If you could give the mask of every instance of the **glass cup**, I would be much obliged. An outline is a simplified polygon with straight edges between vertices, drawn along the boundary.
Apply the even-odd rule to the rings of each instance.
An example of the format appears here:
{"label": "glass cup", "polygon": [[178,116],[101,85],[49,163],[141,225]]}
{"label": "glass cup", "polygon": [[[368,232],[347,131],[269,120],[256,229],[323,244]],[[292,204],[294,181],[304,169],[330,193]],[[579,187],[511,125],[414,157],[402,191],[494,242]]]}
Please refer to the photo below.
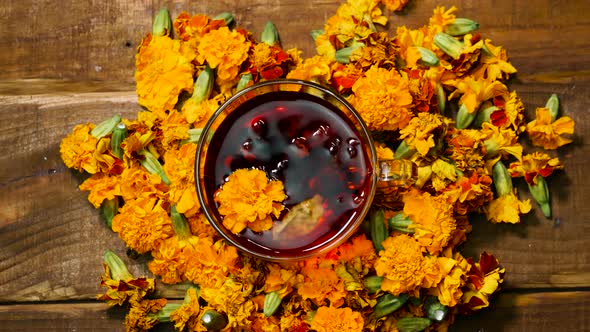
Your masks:
{"label": "glass cup", "polygon": [[[209,222],[224,239],[244,252],[260,258],[276,261],[298,260],[326,253],[346,241],[359,227],[373,204],[389,207],[397,201],[394,193],[401,187],[407,187],[415,182],[417,174],[416,166],[409,160],[378,160],[371,134],[361,117],[345,99],[327,88],[311,82],[295,80],[275,80],[263,82],[239,91],[219,108],[204,127],[197,147],[195,168],[197,193],[202,208]],[[249,228],[236,235],[225,227],[214,196],[232,172],[240,168],[264,170],[269,178],[283,181],[287,198],[283,203],[285,208],[270,230],[261,232],[253,232]]]}

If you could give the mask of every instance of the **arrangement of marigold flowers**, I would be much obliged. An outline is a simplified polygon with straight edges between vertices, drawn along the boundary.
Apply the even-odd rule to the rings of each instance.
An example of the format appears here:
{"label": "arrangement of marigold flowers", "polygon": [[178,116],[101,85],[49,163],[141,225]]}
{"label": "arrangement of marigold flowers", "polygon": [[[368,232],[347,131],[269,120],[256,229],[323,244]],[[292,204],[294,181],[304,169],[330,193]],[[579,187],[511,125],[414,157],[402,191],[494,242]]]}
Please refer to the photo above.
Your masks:
{"label": "arrangement of marigold flowers", "polygon": [[[479,34],[477,22],[455,16],[456,8],[436,7],[427,25],[416,29],[399,26],[392,35],[377,27],[388,24],[382,9],[400,10],[407,1],[348,0],[327,21],[323,29],[312,31],[318,55],[301,60],[299,50],[282,50],[274,24],[268,22],[259,41],[236,23],[228,12],[214,17],[181,13],[173,22],[165,9],[158,14],[152,30],[138,46],[135,75],[139,103],[147,109],[130,120],[116,115],[100,124],[80,124],[61,142],[60,153],[66,166],[90,175],[79,187],[89,192],[88,200],[104,214],[108,225],[135,253],[151,255],[148,268],[157,278],[131,276],[122,259],[109,250],[104,255],[105,272],[100,283],[107,289],[98,298],[109,305],[129,308],[125,323],[127,331],[145,331],[161,322],[172,322],[177,330],[204,331],[446,331],[456,314],[467,314],[489,306],[491,295],[501,287],[505,271],[494,256],[485,252],[475,259],[463,257],[459,249],[472,227],[469,220],[474,213],[484,214],[492,223],[516,223],[534,207],[529,200],[521,200],[512,184],[513,177],[523,177],[544,215],[551,217],[549,190],[545,178],[564,166],[550,151],[525,153],[521,141],[527,135],[532,145],[551,151],[571,142],[575,121],[559,114],[559,101],[555,95],[536,111],[536,119],[525,120],[524,105],[515,91],[509,91],[505,80],[517,70],[509,63],[506,50]],[[194,171],[196,144],[203,126],[218,106],[240,89],[264,80],[283,78],[307,79],[334,89],[350,101],[373,132],[380,158],[410,159],[418,168],[418,179],[414,186],[389,192],[399,205],[374,205],[364,225],[347,242],[322,257],[287,263],[266,262],[246,255],[224,242],[208,222],[197,200]],[[227,227],[236,233],[247,227],[257,230],[269,229],[270,216],[280,214],[284,197],[281,182],[268,181],[263,171],[235,172],[220,197]],[[189,285],[183,302],[153,297],[156,283]]]}

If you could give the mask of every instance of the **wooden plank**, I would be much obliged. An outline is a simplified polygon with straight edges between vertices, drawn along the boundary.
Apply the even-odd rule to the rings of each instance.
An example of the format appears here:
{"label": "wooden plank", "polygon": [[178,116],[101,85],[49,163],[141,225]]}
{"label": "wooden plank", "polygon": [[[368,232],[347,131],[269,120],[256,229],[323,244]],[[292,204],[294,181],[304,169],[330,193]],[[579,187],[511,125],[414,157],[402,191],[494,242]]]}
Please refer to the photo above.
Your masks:
{"label": "wooden plank", "polygon": [[[550,292],[546,293],[518,294],[510,293],[501,294],[495,299],[493,308],[483,310],[472,316],[459,316],[455,324],[451,326],[451,331],[507,331],[530,332],[557,331],[590,331],[590,292]],[[103,303],[59,303],[55,304],[32,304],[0,305],[0,331],[124,331],[123,324],[125,312],[122,308],[109,309]],[[161,324],[153,331],[173,331],[171,324]]]}
{"label": "wooden plank", "polygon": [[[267,19],[274,21],[279,29],[285,48],[299,47],[308,57],[314,53],[314,47],[308,31],[322,28],[326,19],[334,14],[341,1],[329,0],[255,0],[235,2],[227,1],[170,1],[114,0],[106,2],[69,1],[57,2],[40,2],[33,0],[12,2],[0,9],[0,79],[43,78],[86,80],[107,80],[132,82],[134,56],[136,47],[145,33],[150,30],[153,15],[161,7],[169,8],[174,18],[182,11],[214,15],[224,11],[232,11],[240,25],[258,35]],[[590,40],[586,37],[590,31],[590,18],[584,14],[590,12],[590,2],[583,0],[539,0],[528,2],[506,0],[490,1],[451,0],[444,3],[447,7],[454,5],[460,8],[459,16],[475,19],[481,24],[481,33],[507,48],[520,73],[536,74],[540,72],[575,71],[590,70],[589,52]],[[399,24],[417,28],[426,23],[434,7],[442,3],[437,0],[411,1],[401,14],[392,14],[389,29],[392,33]]]}

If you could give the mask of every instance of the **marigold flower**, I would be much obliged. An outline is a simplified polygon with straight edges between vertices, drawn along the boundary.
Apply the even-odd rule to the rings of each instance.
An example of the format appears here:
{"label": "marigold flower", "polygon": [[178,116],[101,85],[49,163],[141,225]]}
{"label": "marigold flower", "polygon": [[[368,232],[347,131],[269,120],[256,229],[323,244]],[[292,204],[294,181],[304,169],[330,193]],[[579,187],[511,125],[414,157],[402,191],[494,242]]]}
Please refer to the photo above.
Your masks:
{"label": "marigold flower", "polygon": [[199,247],[198,243],[201,238],[193,236],[183,237],[176,235],[162,241],[156,249],[152,251],[153,260],[148,263],[148,267],[151,272],[161,277],[162,282],[169,284],[174,284],[182,282],[186,280],[185,273],[188,265],[195,255],[199,255],[195,252]]}
{"label": "marigold flower", "polygon": [[386,7],[388,10],[395,11],[400,11],[405,7],[409,0],[381,0],[381,4],[382,2]]}
{"label": "marigold flower", "polygon": [[136,57],[136,68],[135,77],[137,85],[138,102],[153,112],[162,112],[168,110],[173,109],[178,99],[179,94],[183,91],[192,92],[193,86],[193,75],[194,69],[191,63],[192,59],[186,57],[181,51],[181,42],[178,40],[173,40],[167,36],[154,36],[148,35],[142,42]]}
{"label": "marigold flower", "polygon": [[286,197],[284,191],[282,182],[278,181],[269,181],[264,171],[253,169],[239,169],[231,174],[228,179],[216,193],[214,200],[220,204],[218,211],[223,217],[223,225],[235,234],[239,233],[247,227],[256,232],[260,232],[271,228],[273,224],[271,216],[278,217],[284,207],[281,203]]}
{"label": "marigold flower", "polygon": [[257,81],[259,77],[266,80],[275,79],[283,77],[287,74],[287,67],[290,62],[290,57],[288,53],[283,50],[279,45],[270,45],[266,43],[258,43],[253,47],[250,59],[252,65],[249,69],[252,74],[256,74]]}
{"label": "marigold flower", "polygon": [[188,132],[190,125],[182,114],[176,110],[172,110],[160,121],[158,128],[161,133],[161,137],[157,137],[157,141],[164,150],[176,149],[181,141],[190,137]]}
{"label": "marigold flower", "polygon": [[540,152],[537,152],[523,156],[522,161],[512,162],[509,167],[509,171],[512,177],[518,177],[523,176],[529,185],[537,184],[539,176],[543,177],[547,177],[552,174],[554,170],[561,169],[564,167],[558,158],[553,158],[547,154]]}
{"label": "marigold flower", "polygon": [[493,198],[493,193],[491,189],[492,180],[490,176],[485,174],[481,175],[477,173],[474,173],[469,176],[463,176],[455,183],[449,186],[443,192],[448,198],[450,202],[454,204],[455,212],[460,215],[464,215],[477,210],[487,202],[491,201]]}
{"label": "marigold flower", "polygon": [[484,252],[480,256],[479,263],[474,263],[471,258],[467,260],[471,264],[471,268],[467,274],[467,279],[466,288],[461,299],[460,312],[472,312],[483,308],[489,306],[489,298],[494,292],[498,290],[503,282],[503,278],[506,270],[500,265],[498,260],[492,255]]}
{"label": "marigold flower", "polygon": [[395,42],[399,49],[399,55],[405,62],[406,67],[413,68],[417,66],[418,62],[421,58],[421,54],[417,47],[424,47],[428,49],[433,47],[430,44],[426,44],[425,35],[423,31],[419,29],[410,29],[405,26],[399,26],[396,31],[396,37]]}
{"label": "marigold flower", "polygon": [[460,100],[460,104],[465,105],[469,113],[477,112],[482,102],[498,96],[507,95],[508,93],[507,87],[501,82],[490,78],[484,79],[477,79],[471,76],[467,76],[462,79],[454,81],[453,84],[457,89],[449,95],[449,100],[461,94]]}
{"label": "marigold flower", "polygon": [[145,197],[141,197],[131,201],[126,201],[125,205],[119,209],[119,213],[113,218],[112,227],[113,231],[119,234],[128,247],[136,251],[141,254],[156,249],[160,241],[172,236],[174,234],[170,218],[167,211],[163,207],[164,201],[153,198]]}
{"label": "marigold flower", "polygon": [[163,183],[162,179],[159,175],[150,173],[143,167],[136,164],[124,170],[120,176],[119,187],[120,185],[120,194],[125,201],[131,201],[141,197],[146,197],[154,199],[158,198],[162,199],[167,198],[168,186]]}
{"label": "marigold flower", "polygon": [[185,215],[187,219],[191,233],[195,236],[209,238],[214,239],[218,234],[215,230],[211,225],[206,216],[201,210],[199,213],[194,214],[190,216]]}
{"label": "marigold flower", "polygon": [[192,143],[188,143],[183,145],[177,150],[168,149],[164,156],[164,169],[170,180],[170,185],[169,198],[170,202],[176,205],[178,212],[190,217],[199,212],[200,208],[195,186],[195,180],[194,169],[196,154],[196,144]]}
{"label": "marigold flower", "polygon": [[249,318],[253,312],[257,309],[253,301],[247,299],[249,292],[244,289],[250,289],[251,285],[243,284],[237,282],[231,278],[227,278],[221,287],[213,288],[202,287],[200,293],[201,297],[214,309],[227,315],[228,321],[226,328],[230,329],[240,326],[248,326],[251,322]]}
{"label": "marigold flower", "polygon": [[382,160],[394,159],[394,154],[392,150],[388,147],[381,143],[377,142],[375,143],[375,147],[377,154],[377,159]]}
{"label": "marigold flower", "polygon": [[518,136],[516,132],[511,129],[505,129],[497,127],[489,123],[483,123],[482,128],[480,132],[485,135],[484,142],[487,157],[494,157],[498,155],[505,156],[511,155],[520,160],[522,157],[523,146],[518,142]]}
{"label": "marigold flower", "polygon": [[204,35],[210,31],[226,25],[224,19],[212,20],[209,16],[202,14],[198,14],[191,17],[187,12],[181,12],[178,17],[174,20],[173,24],[176,34],[181,40],[186,41],[193,39],[199,40]]}
{"label": "marigold flower", "polygon": [[225,100],[225,95],[219,94],[214,97],[206,100],[202,102],[197,102],[191,98],[186,101],[183,105],[181,112],[185,116],[186,120],[196,128],[203,128],[211,117],[219,107]]}
{"label": "marigold flower", "polygon": [[414,231],[413,237],[432,255],[435,255],[442,251],[448,244],[455,228],[455,221],[453,217],[453,208],[444,196],[431,196],[428,192],[420,193],[415,191],[411,191],[403,196],[404,208],[404,214],[410,217],[412,223],[408,228]]}
{"label": "marigold flower", "polygon": [[255,313],[252,318],[253,319],[251,325],[249,326],[249,330],[255,332],[281,332],[280,324],[280,320],[278,317],[274,316],[267,317],[264,313]]}
{"label": "marigold flower", "polygon": [[370,263],[371,265],[377,257],[377,254],[373,245],[372,241],[367,238],[365,234],[361,234],[352,238],[349,242],[347,242],[335,249],[335,253],[339,260],[343,262],[350,262],[358,258],[359,258],[363,261]]}
{"label": "marigold flower", "polygon": [[489,39],[485,39],[485,47],[491,54],[484,52],[480,58],[479,65],[471,71],[471,75],[477,79],[487,78],[499,80],[502,79],[508,79],[510,74],[516,73],[517,71],[508,60],[506,50],[500,46],[494,46]]}
{"label": "marigold flower", "polygon": [[198,52],[197,59],[202,63],[206,60],[211,68],[217,68],[217,75],[220,80],[225,81],[232,81],[238,76],[239,68],[243,62],[247,59],[250,46],[250,42],[246,40],[245,36],[235,30],[231,30],[225,26],[215,30],[211,31],[203,36],[198,46]]}
{"label": "marigold flower", "polygon": [[452,268],[437,286],[433,293],[438,296],[438,298],[441,304],[451,307],[453,307],[460,302],[463,294],[462,288],[465,284],[467,274],[471,268],[471,264],[460,253],[456,253],[453,259],[448,260],[451,264]]}
{"label": "marigold flower", "polygon": [[456,18],[454,14],[458,9],[454,6],[447,9],[443,6],[438,6],[433,10],[433,14],[429,21],[429,27],[433,29],[437,32],[442,32],[447,25],[453,22]]}
{"label": "marigold flower", "polygon": [[304,299],[310,299],[317,305],[324,305],[326,300],[329,300],[331,306],[338,307],[342,305],[347,294],[344,283],[337,275],[333,268],[329,267],[320,267],[309,264],[302,268],[301,273],[304,277],[303,281],[295,286],[299,295]]}
{"label": "marigold flower", "polygon": [[439,114],[425,113],[419,113],[418,116],[412,118],[407,126],[406,126],[400,130],[400,138],[404,140],[409,147],[415,149],[423,156],[427,154],[431,148],[435,146],[434,135],[435,130],[440,129],[445,123],[445,117]]}
{"label": "marigold flower", "polygon": [[96,159],[93,157],[99,140],[90,134],[95,125],[90,123],[75,126],[72,132],[61,141],[60,146],[60,152],[62,160],[67,167],[93,174],[99,172],[99,168]]}
{"label": "marigold flower", "polygon": [[359,332],[363,331],[364,323],[361,313],[348,308],[336,308],[332,306],[323,306],[319,307],[310,324],[310,329],[320,332],[334,332],[338,331],[343,332]]}
{"label": "marigold flower", "polygon": [[150,330],[160,322],[156,315],[152,315],[162,310],[168,301],[164,298],[160,299],[150,300],[143,300],[138,302],[134,302],[131,307],[125,318],[125,327],[127,332],[141,332]]}
{"label": "marigold flower", "polygon": [[517,134],[522,133],[525,129],[524,117],[525,109],[524,104],[515,91],[512,91],[506,100],[503,99],[507,96],[502,96],[503,98],[497,98],[493,103],[499,108],[490,113],[490,121],[494,126],[506,129],[512,129]]}
{"label": "marigold flower", "polygon": [[567,116],[563,116],[554,121],[553,121],[549,109],[545,107],[536,108],[536,119],[528,123],[526,129],[529,136],[534,146],[540,146],[547,150],[552,150],[564,145],[571,143],[572,139],[564,137],[563,135],[570,135],[574,133],[574,127],[575,123],[573,119]]}
{"label": "marigold flower", "polygon": [[409,92],[407,80],[403,79],[395,70],[387,70],[373,66],[366,72],[364,77],[359,78],[353,86],[352,90],[354,94],[349,97],[349,100],[362,117],[371,130],[394,130],[405,127],[411,120],[412,114],[409,108],[412,103],[412,97]]}
{"label": "marigold flower", "polygon": [[[394,40],[390,38],[388,34],[384,32],[374,32],[361,41],[366,46],[360,47],[353,51],[349,58],[350,62],[353,63],[358,70],[366,71],[368,69],[373,66],[377,66],[389,70],[396,68],[396,62],[399,52],[399,47]],[[358,76],[363,75],[360,72]]]}
{"label": "marigold flower", "polygon": [[205,237],[201,237],[195,247],[195,253],[189,257],[189,260],[186,265],[185,278],[202,287],[215,288],[221,287],[230,272],[234,272],[238,263],[238,255],[236,247],[227,245],[222,239],[215,242],[210,238]]}
{"label": "marigold flower", "polygon": [[191,287],[187,291],[183,305],[170,314],[170,319],[174,324],[175,329],[182,332],[186,326],[189,331],[205,331],[206,329],[201,323],[200,314],[201,316],[201,307],[199,303],[199,296],[195,288]]}
{"label": "marigold flower", "polygon": [[120,180],[118,176],[113,176],[103,173],[96,173],[84,181],[79,187],[80,190],[89,191],[88,200],[95,208],[99,208],[104,200],[110,200],[115,198],[115,196],[120,196],[121,194]]}
{"label": "marigold flower", "polygon": [[484,135],[479,130],[469,129],[464,129],[460,130],[452,130],[445,138],[448,148],[446,152],[450,154],[450,158],[454,161],[456,168],[464,172],[468,171],[477,171],[485,166],[484,158],[485,154],[485,150],[483,142]]}
{"label": "marigold flower", "polygon": [[488,220],[494,223],[499,223],[503,222],[515,224],[520,222],[520,214],[526,214],[531,210],[532,206],[529,200],[520,201],[514,192],[509,193],[511,194],[504,195],[497,198],[490,202],[484,209]]}
{"label": "marigold flower", "polygon": [[314,56],[314,57],[305,59],[302,63],[299,64],[294,68],[287,74],[287,78],[294,79],[306,80],[315,82],[322,83],[330,82],[331,76],[331,69],[330,64],[332,62],[321,56]]}

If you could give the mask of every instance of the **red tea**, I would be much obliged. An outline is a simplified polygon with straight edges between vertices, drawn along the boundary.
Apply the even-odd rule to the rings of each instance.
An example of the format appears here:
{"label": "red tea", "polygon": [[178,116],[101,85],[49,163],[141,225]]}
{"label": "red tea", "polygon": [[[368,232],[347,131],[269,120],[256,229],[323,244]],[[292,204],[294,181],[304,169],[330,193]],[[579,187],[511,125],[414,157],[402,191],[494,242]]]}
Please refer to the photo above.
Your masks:
{"label": "red tea", "polygon": [[[257,233],[247,229],[233,237],[246,248],[269,255],[298,256],[318,249],[340,235],[356,218],[369,194],[372,170],[369,157],[362,144],[361,137],[353,123],[341,110],[320,98],[303,93],[280,91],[257,96],[240,105],[227,116],[215,131],[207,150],[204,173],[214,178],[204,182],[209,202],[214,202],[213,195],[231,173],[239,169],[259,169],[266,172],[268,178],[282,181],[287,197],[284,203],[285,209],[275,221],[271,230]],[[218,221],[223,219],[214,208]]]}

